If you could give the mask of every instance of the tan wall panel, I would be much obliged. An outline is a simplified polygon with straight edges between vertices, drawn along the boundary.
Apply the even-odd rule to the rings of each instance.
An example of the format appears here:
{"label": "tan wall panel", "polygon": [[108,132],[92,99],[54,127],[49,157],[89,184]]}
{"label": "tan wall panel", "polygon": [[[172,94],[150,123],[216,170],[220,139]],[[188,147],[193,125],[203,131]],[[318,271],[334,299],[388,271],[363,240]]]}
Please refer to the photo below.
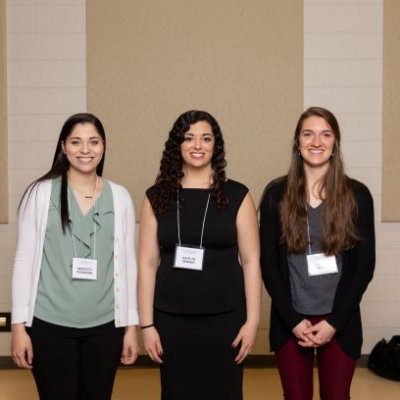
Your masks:
{"label": "tan wall panel", "polygon": [[158,171],[163,145],[175,119],[183,112],[190,109],[205,109],[216,117],[222,128],[227,148],[228,176],[248,184],[257,202],[267,181],[287,171],[290,142],[297,118],[303,108],[303,2],[298,0],[263,1],[204,0],[200,2],[181,0],[143,2],[126,0],[87,0],[87,83],[88,109],[100,117],[105,125],[108,136],[106,171],[107,176],[127,186],[134,198],[135,208],[139,209],[146,188],[152,184]]}
{"label": "tan wall panel", "polygon": [[7,163],[7,155],[8,151],[7,142],[7,92],[6,69],[7,62],[6,55],[6,4],[5,0],[0,0],[0,223],[7,223],[9,218],[8,211],[8,182],[7,178],[8,174]]}
{"label": "tan wall panel", "polygon": [[384,0],[384,35],[383,58],[383,133],[382,146],[383,150],[382,159],[382,215],[383,221],[390,222],[400,221],[400,156],[400,135],[399,131],[400,123],[400,29],[399,25],[400,17],[400,2],[397,0]]}

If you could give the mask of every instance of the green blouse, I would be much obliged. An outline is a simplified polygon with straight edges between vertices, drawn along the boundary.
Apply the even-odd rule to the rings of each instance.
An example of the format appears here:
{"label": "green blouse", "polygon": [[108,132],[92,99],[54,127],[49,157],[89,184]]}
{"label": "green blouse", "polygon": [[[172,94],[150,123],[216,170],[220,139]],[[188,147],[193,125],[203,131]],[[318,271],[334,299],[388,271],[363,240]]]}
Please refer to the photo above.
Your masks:
{"label": "green blouse", "polygon": [[[81,210],[70,187],[68,187],[68,193],[71,229],[63,233],[60,214],[60,198],[61,178],[55,178],[52,183],[52,190],[44,244],[43,254],[34,315],[40,319],[55,324],[68,327],[83,328],[97,326],[112,321],[114,317],[113,257],[114,253],[114,210],[112,192],[108,182],[104,181],[103,191],[93,207],[84,215]],[[72,278],[72,257],[97,259],[97,280],[81,280]],[[94,247],[94,238],[96,242]]]}

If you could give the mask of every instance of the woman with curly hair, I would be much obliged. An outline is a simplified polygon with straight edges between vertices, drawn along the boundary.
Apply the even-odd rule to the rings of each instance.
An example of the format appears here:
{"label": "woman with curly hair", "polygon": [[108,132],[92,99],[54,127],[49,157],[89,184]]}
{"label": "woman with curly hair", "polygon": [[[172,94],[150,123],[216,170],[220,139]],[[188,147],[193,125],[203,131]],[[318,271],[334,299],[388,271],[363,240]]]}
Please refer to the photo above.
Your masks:
{"label": "woman with curly hair", "polygon": [[345,175],[340,146],[340,130],[335,116],[327,109],[312,106],[301,115],[296,128],[293,142],[291,163],[287,175],[273,181],[266,187],[260,208],[261,263],[264,283],[272,299],[270,330],[271,348],[275,353],[284,393],[284,398],[288,400],[313,400],[313,360],[316,351],[319,376],[320,398],[324,400],[348,400],[350,396],[350,387],[357,360],[361,354],[362,337],[360,301],[373,275],[375,260],[374,216],[372,196],[365,185]]}
{"label": "woman with curly hair", "polygon": [[259,262],[259,251],[258,226],[255,208],[247,188],[240,183],[226,178],[225,171],[226,163],[222,133],[216,119],[206,112],[193,110],[182,114],[176,121],[165,144],[159,172],[155,184],[147,190],[142,209],[139,242],[139,299],[140,321],[145,348],[151,359],[160,364],[163,400],[231,400],[242,399],[243,361],[252,349],[259,321],[261,290],[261,276]]}

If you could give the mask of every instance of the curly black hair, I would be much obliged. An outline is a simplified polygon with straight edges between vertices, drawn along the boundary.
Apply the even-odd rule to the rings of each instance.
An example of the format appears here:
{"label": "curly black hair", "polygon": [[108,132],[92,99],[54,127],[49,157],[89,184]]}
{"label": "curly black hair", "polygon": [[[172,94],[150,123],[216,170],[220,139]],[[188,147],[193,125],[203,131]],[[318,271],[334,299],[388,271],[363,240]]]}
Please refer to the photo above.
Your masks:
{"label": "curly black hair", "polygon": [[189,130],[191,125],[201,121],[204,121],[210,124],[215,141],[211,163],[213,171],[212,182],[210,189],[211,197],[215,202],[218,208],[223,208],[228,204],[228,200],[223,191],[223,186],[226,180],[226,175],[225,171],[226,163],[223,136],[219,125],[215,118],[210,114],[204,111],[194,110],[190,110],[179,116],[172,128],[165,146],[160,164],[160,169],[150,199],[154,213],[158,216],[166,212],[172,199],[176,199],[178,193],[182,204],[181,193],[181,186],[180,182],[184,175],[182,168],[183,166],[183,161],[181,153],[181,145],[184,140],[184,135]]}

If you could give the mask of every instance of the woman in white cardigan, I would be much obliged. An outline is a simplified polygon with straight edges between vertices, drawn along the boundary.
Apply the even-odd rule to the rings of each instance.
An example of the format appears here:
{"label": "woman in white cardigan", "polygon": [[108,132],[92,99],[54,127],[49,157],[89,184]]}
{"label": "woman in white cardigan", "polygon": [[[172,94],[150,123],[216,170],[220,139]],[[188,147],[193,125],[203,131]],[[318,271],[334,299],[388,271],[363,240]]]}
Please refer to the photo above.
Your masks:
{"label": "woman in white cardigan", "polygon": [[135,228],[134,211],[130,195],[125,188],[102,178],[106,141],[104,129],[99,119],[92,114],[83,113],[73,115],[65,122],[60,134],[52,166],[49,172],[32,183],[24,193],[19,209],[19,223],[18,240],[13,272],[12,293],[12,356],[18,366],[32,370],[41,399],[75,400],[107,400],[111,398],[116,371],[119,363],[131,364],[137,359],[138,347],[136,327],[138,320],[136,297],[136,264],[134,232]]}

